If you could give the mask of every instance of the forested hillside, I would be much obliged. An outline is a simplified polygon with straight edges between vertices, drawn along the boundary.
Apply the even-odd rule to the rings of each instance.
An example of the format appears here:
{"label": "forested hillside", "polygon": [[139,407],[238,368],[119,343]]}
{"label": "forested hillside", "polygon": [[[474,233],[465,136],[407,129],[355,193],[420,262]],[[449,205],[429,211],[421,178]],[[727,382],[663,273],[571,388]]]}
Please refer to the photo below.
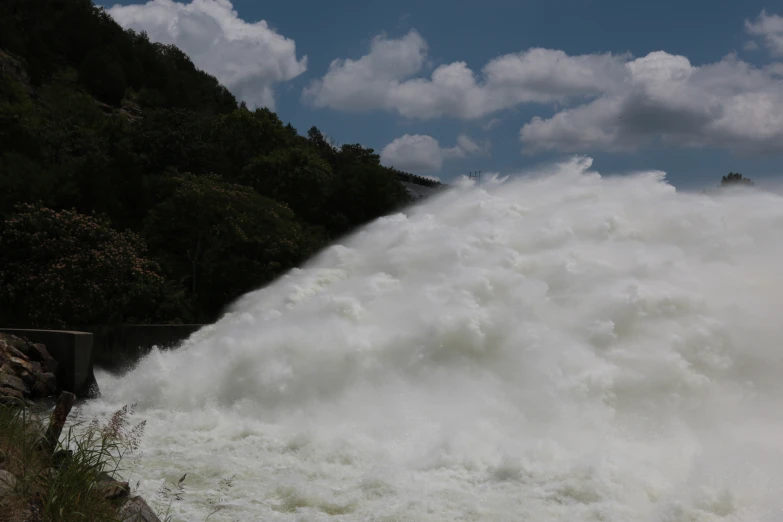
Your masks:
{"label": "forested hillside", "polygon": [[297,265],[332,240],[377,217],[395,211],[410,200],[394,172],[380,165],[378,154],[359,145],[332,146],[314,126],[304,137],[267,109],[249,110],[213,77],[201,71],[177,48],[150,42],[146,35],[123,30],[102,10],[86,0],[2,0],[0,8],[0,324],[45,327],[113,322],[196,322],[213,320],[234,298],[269,281]]}

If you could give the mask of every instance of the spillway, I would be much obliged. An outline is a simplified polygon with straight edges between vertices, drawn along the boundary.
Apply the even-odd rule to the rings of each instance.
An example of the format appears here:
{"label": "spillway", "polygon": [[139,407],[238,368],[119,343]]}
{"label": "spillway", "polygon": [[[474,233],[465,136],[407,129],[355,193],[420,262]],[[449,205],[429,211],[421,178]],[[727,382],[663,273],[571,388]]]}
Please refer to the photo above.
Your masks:
{"label": "spillway", "polygon": [[268,286],[243,296],[220,321],[199,331],[175,351],[153,351],[124,376],[98,375],[103,397],[86,405],[86,415],[105,415],[125,404],[137,403],[137,420],[147,420],[141,458],[129,479],[141,479],[140,493],[151,499],[162,483],[188,473],[184,501],[174,504],[175,520],[202,521],[211,511],[208,500],[222,477],[235,476],[223,509],[208,520],[287,521],[489,521],[632,522],[783,521],[783,197],[751,189],[700,195],[678,192],[657,172],[602,178],[584,157],[530,175],[476,186],[461,185],[399,214],[380,219]]}

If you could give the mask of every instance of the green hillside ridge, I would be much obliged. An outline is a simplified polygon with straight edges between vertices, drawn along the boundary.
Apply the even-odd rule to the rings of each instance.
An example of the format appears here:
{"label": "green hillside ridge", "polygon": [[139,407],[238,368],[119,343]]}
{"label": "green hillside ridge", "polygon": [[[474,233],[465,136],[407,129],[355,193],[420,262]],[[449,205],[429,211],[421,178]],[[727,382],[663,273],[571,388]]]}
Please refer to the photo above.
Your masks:
{"label": "green hillside ridge", "polygon": [[177,47],[150,42],[146,35],[122,29],[104,10],[85,0],[6,0],[0,4],[0,282],[0,325],[33,327],[56,327],[119,322],[202,322],[214,320],[232,300],[273,280],[339,237],[380,216],[394,212],[411,201],[400,179],[414,182],[416,177],[381,166],[378,153],[357,144],[334,147],[315,126],[304,137],[267,109],[249,110],[213,77],[200,70]]}

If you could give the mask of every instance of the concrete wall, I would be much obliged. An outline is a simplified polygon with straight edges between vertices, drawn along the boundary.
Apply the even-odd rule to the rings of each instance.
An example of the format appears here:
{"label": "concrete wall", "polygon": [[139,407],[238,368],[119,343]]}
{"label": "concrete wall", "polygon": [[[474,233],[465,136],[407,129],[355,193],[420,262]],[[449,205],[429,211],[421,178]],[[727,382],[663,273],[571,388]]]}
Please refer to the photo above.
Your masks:
{"label": "concrete wall", "polygon": [[185,325],[97,325],[80,328],[92,333],[94,337],[93,360],[96,366],[112,371],[121,371],[131,366],[150,351],[154,345],[160,348],[170,348],[175,347],[205,325],[197,324]]}
{"label": "concrete wall", "polygon": [[8,328],[0,328],[0,332],[11,334],[21,337],[27,338],[30,342],[44,344],[50,354],[58,362],[57,377],[58,386],[65,390],[74,393],[78,396],[86,396],[90,394],[90,388],[96,384],[93,369],[92,362],[94,339],[92,333],[81,331],[48,330]]}

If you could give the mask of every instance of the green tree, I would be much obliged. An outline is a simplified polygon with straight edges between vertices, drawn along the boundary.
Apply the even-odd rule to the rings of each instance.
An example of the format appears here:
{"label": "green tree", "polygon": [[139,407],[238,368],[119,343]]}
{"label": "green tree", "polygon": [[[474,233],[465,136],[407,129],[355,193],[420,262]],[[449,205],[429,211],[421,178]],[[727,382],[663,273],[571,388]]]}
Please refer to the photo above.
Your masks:
{"label": "green tree", "polygon": [[379,165],[359,164],[346,164],[339,168],[338,175],[332,195],[327,204],[330,229],[334,235],[344,234],[381,216],[394,212],[411,200],[404,188],[394,177],[390,170]]}
{"label": "green tree", "polygon": [[293,127],[284,125],[276,114],[264,108],[253,111],[239,109],[227,114],[216,117],[213,121],[208,140],[211,146],[212,171],[221,173],[228,181],[235,181],[241,179],[243,170],[252,159],[288,147],[297,142],[300,138]]}
{"label": "green tree", "polygon": [[317,127],[313,126],[308,130],[307,139],[309,143],[320,155],[324,159],[331,164],[335,164],[337,151],[333,145],[321,131]]}
{"label": "green tree", "polygon": [[209,120],[197,112],[183,109],[152,109],[144,111],[144,117],[134,121],[130,128],[130,136],[134,152],[141,158],[145,171],[152,173],[162,173],[168,168],[195,173],[206,173],[209,160],[209,150],[204,137],[208,130]]}
{"label": "green tree", "polygon": [[[108,219],[97,226],[132,231],[145,239],[153,257],[163,265],[171,296],[186,288],[191,318],[211,319],[226,303],[291,269],[334,238],[407,203],[408,197],[399,181],[406,174],[382,167],[377,153],[356,143],[338,147],[313,126],[304,138],[269,109],[249,110],[212,76],[198,70],[187,55],[174,46],[151,42],[146,34],[120,28],[105,11],[88,0],[0,0],[0,234],[10,233],[19,222],[17,204],[26,203],[61,216],[101,214]],[[139,308],[131,302],[111,301],[121,307],[102,318],[133,317],[177,320],[185,316],[178,298]],[[34,318],[37,324],[84,320],[83,303],[73,296],[80,313],[41,306]],[[94,251],[94,238],[80,232],[73,217],[59,235],[70,238],[66,248]],[[48,256],[31,257],[47,273]],[[88,308],[97,298],[87,297]],[[89,274],[90,266],[78,265]]]}
{"label": "green tree", "polygon": [[151,248],[169,276],[187,288],[199,320],[211,320],[230,302],[246,292],[262,286],[308,257],[321,243],[296,220],[293,212],[284,205],[262,196],[248,187],[225,182],[217,175],[196,176],[191,174],[177,174],[170,180],[175,186],[170,196],[153,209],[147,221],[146,232]]}
{"label": "green tree", "polygon": [[57,211],[38,205],[20,204],[15,214],[9,216],[0,232],[0,303],[2,323],[41,327],[65,327],[108,322],[141,321],[154,317],[165,299],[166,287],[157,265],[145,257],[145,244],[136,234],[115,231],[106,219],[70,211]]}
{"label": "green tree", "polygon": [[278,149],[267,155],[254,158],[243,171],[240,181],[256,190],[260,194],[285,203],[293,210],[296,215],[312,223],[321,223],[324,217],[325,205],[333,190],[334,178],[330,165],[320,157],[316,151],[309,147]]}

